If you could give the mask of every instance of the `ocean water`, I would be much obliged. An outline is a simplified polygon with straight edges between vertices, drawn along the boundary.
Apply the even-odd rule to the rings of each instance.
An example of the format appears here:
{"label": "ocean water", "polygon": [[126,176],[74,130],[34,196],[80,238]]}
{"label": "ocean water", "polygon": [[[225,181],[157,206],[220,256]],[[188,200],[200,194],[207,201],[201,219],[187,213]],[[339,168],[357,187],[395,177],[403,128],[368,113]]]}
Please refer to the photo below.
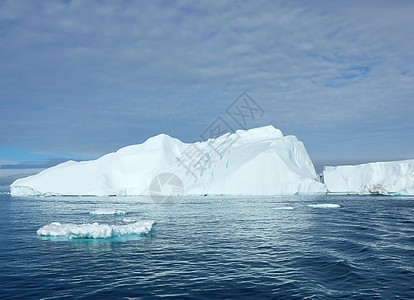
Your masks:
{"label": "ocean water", "polygon": [[[146,197],[43,197],[15,198],[2,194],[0,198],[0,299],[48,298],[137,298],[168,297],[188,299],[236,298],[285,299],[341,299],[345,298],[364,299],[414,299],[414,197],[348,196],[232,197],[190,197],[182,199],[181,204],[160,206]],[[119,225],[153,219],[158,222],[149,234],[124,236],[102,239],[51,238],[38,236],[36,232],[39,228],[52,222],[81,224],[97,222],[101,224]],[[89,214],[98,210],[124,212],[116,214]]]}

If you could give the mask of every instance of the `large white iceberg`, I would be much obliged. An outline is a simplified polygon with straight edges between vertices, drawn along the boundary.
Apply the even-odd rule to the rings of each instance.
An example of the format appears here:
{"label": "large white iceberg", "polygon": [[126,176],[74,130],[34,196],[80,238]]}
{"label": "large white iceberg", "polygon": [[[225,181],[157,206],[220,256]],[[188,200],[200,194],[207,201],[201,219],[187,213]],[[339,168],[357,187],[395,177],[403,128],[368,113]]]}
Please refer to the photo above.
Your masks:
{"label": "large white iceberg", "polygon": [[351,165],[332,167],[325,167],[323,174],[324,182],[330,192],[334,193],[351,194],[373,194],[396,195],[414,195],[414,159],[409,160],[384,162],[378,162],[356,165]]}
{"label": "large white iceberg", "polygon": [[47,169],[36,175],[16,180],[11,186],[12,196],[42,195],[152,195],[152,192],[163,194],[162,186],[163,182],[157,176],[161,174],[171,174],[175,182],[175,193],[182,195],[265,195],[326,193],[326,186],[319,182],[313,165],[303,144],[294,136],[283,136],[282,131],[271,126],[247,130],[240,130],[232,134],[228,133],[217,138],[191,144],[184,143],[179,140],[163,134],[150,138],[142,144],[125,147],[114,153],[107,154],[96,160],[80,162],[69,161]]}

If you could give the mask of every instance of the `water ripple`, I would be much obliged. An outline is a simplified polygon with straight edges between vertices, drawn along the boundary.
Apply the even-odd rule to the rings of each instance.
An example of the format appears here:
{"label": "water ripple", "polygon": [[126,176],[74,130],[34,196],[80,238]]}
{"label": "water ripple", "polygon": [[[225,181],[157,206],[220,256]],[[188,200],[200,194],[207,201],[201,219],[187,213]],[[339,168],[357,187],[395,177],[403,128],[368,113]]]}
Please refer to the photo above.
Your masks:
{"label": "water ripple", "polygon": [[[391,298],[414,299],[414,198],[335,196],[301,197],[262,197],[258,198],[234,197],[208,197],[183,199],[182,204],[169,207],[158,206],[145,197],[109,198],[90,197],[34,198],[13,199],[6,195],[1,195],[1,201],[5,204],[0,215],[0,233],[0,299],[42,298],[56,299],[65,298],[120,298],[169,297],[188,299],[235,298],[292,299],[372,299]],[[151,234],[140,239],[70,240],[41,239],[36,234],[37,229],[56,220],[67,223],[79,224],[97,222],[125,226],[127,220],[148,220],[155,219],[159,222]],[[89,215],[88,212],[97,210],[128,211],[128,219],[115,215]],[[308,208],[309,204],[336,204],[339,206],[324,205]]]}

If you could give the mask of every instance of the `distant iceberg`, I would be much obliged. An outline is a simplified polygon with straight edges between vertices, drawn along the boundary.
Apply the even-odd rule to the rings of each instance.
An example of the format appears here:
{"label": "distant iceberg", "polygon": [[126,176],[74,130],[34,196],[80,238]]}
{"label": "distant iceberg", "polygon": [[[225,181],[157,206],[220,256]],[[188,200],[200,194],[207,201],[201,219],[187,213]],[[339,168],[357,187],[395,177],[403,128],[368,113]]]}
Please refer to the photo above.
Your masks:
{"label": "distant iceberg", "polygon": [[87,224],[62,224],[58,222],[54,222],[48,225],[46,225],[37,230],[37,234],[40,236],[59,237],[64,237],[72,239],[75,238],[86,238],[90,239],[105,238],[118,237],[126,235],[143,235],[147,234],[152,230],[155,223],[154,221],[141,221],[125,225],[111,225],[95,223]]}
{"label": "distant iceberg", "polygon": [[269,195],[326,193],[326,186],[319,182],[313,165],[303,144],[294,136],[283,136],[282,131],[271,126],[247,130],[240,130],[232,134],[228,133],[214,139],[188,144],[164,134],[150,138],[142,144],[125,147],[114,153],[107,154],[96,160],[79,162],[69,161],[47,169],[36,175],[16,180],[11,186],[12,196],[48,195],[151,195],[151,189],[163,194],[159,181],[154,183],[154,178],[161,174],[174,174],[176,182],[182,182],[182,190],[179,186],[172,191],[180,195]]}
{"label": "distant iceberg", "polygon": [[325,167],[323,174],[324,181],[330,193],[353,194],[371,194],[394,195],[414,195],[414,159],[409,160],[384,162],[379,162],[356,165],[352,165],[333,167]]}

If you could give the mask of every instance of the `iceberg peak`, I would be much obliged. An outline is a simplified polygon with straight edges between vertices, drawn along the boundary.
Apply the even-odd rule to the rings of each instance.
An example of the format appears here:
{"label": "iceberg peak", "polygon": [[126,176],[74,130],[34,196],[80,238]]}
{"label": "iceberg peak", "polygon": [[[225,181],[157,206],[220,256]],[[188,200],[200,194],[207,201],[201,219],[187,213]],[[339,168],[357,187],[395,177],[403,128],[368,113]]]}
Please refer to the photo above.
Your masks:
{"label": "iceberg peak", "polygon": [[236,131],[236,135],[245,138],[263,139],[270,138],[268,139],[275,138],[279,138],[283,137],[283,134],[280,129],[275,128],[273,125],[267,125],[269,126],[265,126],[246,130],[238,130]]}

